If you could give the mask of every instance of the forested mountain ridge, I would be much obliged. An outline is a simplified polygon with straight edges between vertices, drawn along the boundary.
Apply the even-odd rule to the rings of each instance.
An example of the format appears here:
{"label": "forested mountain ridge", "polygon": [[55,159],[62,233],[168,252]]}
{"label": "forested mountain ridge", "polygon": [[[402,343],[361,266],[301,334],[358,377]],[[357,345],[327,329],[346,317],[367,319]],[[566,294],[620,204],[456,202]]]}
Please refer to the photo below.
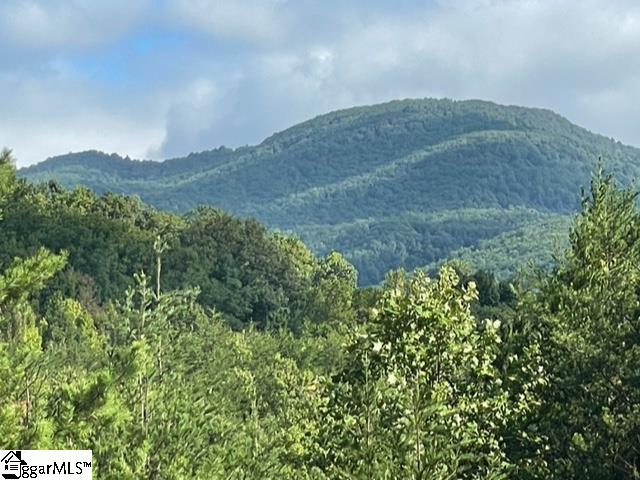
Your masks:
{"label": "forested mountain ridge", "polygon": [[[34,186],[16,178],[9,151],[0,152],[0,373],[0,449],[91,449],[95,478],[299,479],[408,478],[415,480],[539,479],[560,480],[637,480],[640,464],[637,442],[640,425],[638,375],[639,368],[640,216],[635,189],[620,189],[609,175],[595,174],[563,249],[549,271],[500,283],[489,273],[444,266],[433,279],[423,273],[389,272],[382,287],[356,289],[354,269],[337,252],[318,259],[299,240],[270,232],[253,220],[241,220],[206,206],[182,216],[159,212],[130,197],[107,194],[99,197],[84,187],[68,192],[53,183]],[[545,219],[526,228],[540,229]]]}
{"label": "forested mountain ridge", "polygon": [[[20,171],[21,175],[34,182],[53,179],[66,186],[84,185],[96,191],[136,194],[157,208],[183,212],[202,204],[213,205],[238,215],[255,217],[272,228],[296,232],[319,255],[338,249],[358,268],[362,284],[377,283],[390,268],[402,266],[410,269],[436,262],[461,249],[473,249],[486,242],[535,223],[554,227],[536,232],[548,242],[559,222],[551,221],[557,216],[572,213],[578,206],[580,187],[585,185],[600,156],[605,166],[625,183],[640,174],[640,150],[589,132],[550,111],[483,102],[423,99],[395,101],[368,107],[358,107],[322,115],[269,137],[259,145],[234,149],[221,148],[161,162],[140,162],[98,152],[87,152],[60,156]],[[509,255],[514,261],[505,270],[518,263],[518,251],[530,249],[532,240],[526,236],[510,235],[517,240]]]}

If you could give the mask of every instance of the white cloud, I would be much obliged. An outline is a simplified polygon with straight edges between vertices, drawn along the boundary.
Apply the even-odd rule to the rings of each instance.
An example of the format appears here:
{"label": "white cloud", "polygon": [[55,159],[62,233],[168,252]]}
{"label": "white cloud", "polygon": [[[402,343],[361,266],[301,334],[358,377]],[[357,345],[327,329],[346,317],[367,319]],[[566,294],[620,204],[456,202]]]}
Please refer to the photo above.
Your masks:
{"label": "white cloud", "polygon": [[170,12],[176,18],[187,26],[195,28],[218,37],[251,42],[274,42],[286,36],[289,17],[286,7],[286,0],[235,0],[231,1],[219,0],[173,0]]}
{"label": "white cloud", "polygon": [[23,166],[38,162],[56,154],[93,149],[129,154],[135,158],[144,158],[151,143],[161,143],[165,131],[163,105],[149,98],[139,97],[121,98],[118,91],[108,91],[99,89],[84,80],[72,77],[70,73],[58,66],[49,70],[42,71],[38,77],[30,77],[19,74],[0,74],[0,103],[9,115],[0,115],[0,145],[13,149],[18,165]]}
{"label": "white cloud", "polygon": [[[594,130],[618,135],[628,142],[640,144],[640,134],[629,131],[634,108],[640,101],[638,94],[632,87],[640,77],[640,62],[631,62],[640,46],[640,8],[631,3],[590,0],[581,3],[538,1],[466,1],[462,0],[432,8],[416,7],[411,11],[395,15],[392,11],[366,14],[366,21],[349,24],[340,21],[330,37],[314,30],[313,19],[307,18],[308,36],[290,38],[289,47],[275,46],[268,51],[256,50],[240,65],[242,82],[225,96],[237,109],[228,112],[222,122],[211,118],[209,132],[198,126],[200,138],[209,139],[210,144],[255,142],[275,131],[320,113],[357,104],[381,102],[395,98],[438,96],[458,98],[483,98],[501,102],[551,108]],[[616,97],[625,101],[608,102],[594,100],[615,87]],[[241,125],[245,141],[238,137],[237,126]],[[179,127],[181,137],[185,137],[186,123]],[[166,134],[169,139],[175,135],[170,125]],[[173,155],[179,150],[179,142],[173,142]],[[251,119],[243,123],[240,119],[248,113]],[[342,16],[338,6],[335,17]]]}
{"label": "white cloud", "polygon": [[[365,85],[372,78],[393,74],[400,83],[385,82],[385,87],[393,90],[404,81],[411,82],[410,74],[419,76],[425,85],[448,85],[451,92],[465,94],[479,86],[489,91],[519,90],[528,78],[545,77],[551,72],[560,77],[571,77],[576,87],[586,88],[603,78],[600,68],[614,64],[629,70],[639,68],[640,64],[629,65],[633,52],[640,48],[640,8],[620,9],[607,8],[607,2],[586,1],[581,3],[516,1],[472,2],[456,2],[456,8],[432,11],[408,18],[381,19],[350,36],[341,45],[342,63],[337,71],[345,72],[345,81]],[[535,86],[541,95],[554,89],[553,82]],[[591,74],[591,78],[581,78],[581,74]],[[617,79],[609,78],[606,84]]]}
{"label": "white cloud", "polygon": [[[25,162],[34,162],[52,154],[85,148],[99,148],[136,156],[175,156],[224,144],[231,146],[254,143],[297,122],[337,108],[409,97],[481,98],[506,103],[552,108],[580,125],[640,146],[637,113],[640,109],[640,4],[631,0],[459,0],[431,2],[400,0],[392,5],[382,1],[242,0],[128,0],[68,0],[7,0],[0,4],[0,58],[9,56],[11,61],[0,65],[0,100],[8,114],[0,119],[0,144],[14,146]],[[96,65],[109,45],[126,45],[127,37],[147,29],[180,35],[185,41],[178,49],[155,49],[151,55],[124,66],[120,76],[135,78],[134,87],[97,80],[77,66],[69,52],[81,51]]]}
{"label": "white cloud", "polygon": [[222,121],[225,113],[229,113],[228,108],[224,103],[225,93],[213,80],[206,78],[197,78],[177,92],[166,113],[166,129],[164,137],[157,147],[152,147],[149,153],[151,157],[160,157],[165,158],[177,156],[189,152],[211,148],[207,136],[216,123]]}
{"label": "white cloud", "polygon": [[83,0],[4,0],[0,5],[0,31],[5,42],[14,47],[29,49],[43,49],[49,51],[68,48],[74,50],[96,46],[117,38],[135,26],[143,19],[143,15],[151,5],[151,0],[113,0],[105,1]]}

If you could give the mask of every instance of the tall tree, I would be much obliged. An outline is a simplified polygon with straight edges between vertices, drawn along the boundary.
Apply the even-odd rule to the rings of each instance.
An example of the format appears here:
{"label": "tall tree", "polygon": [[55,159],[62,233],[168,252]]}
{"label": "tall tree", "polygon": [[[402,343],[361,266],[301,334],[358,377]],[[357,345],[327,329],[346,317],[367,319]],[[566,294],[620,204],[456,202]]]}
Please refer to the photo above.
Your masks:
{"label": "tall tree", "polygon": [[438,280],[432,280],[420,273],[411,279],[399,274],[392,278],[375,310],[373,319],[364,331],[354,334],[350,349],[352,362],[346,371],[337,379],[331,425],[336,439],[328,465],[341,478],[351,478],[349,472],[368,478],[408,478],[417,479],[480,478],[490,479],[506,478],[512,468],[504,454],[498,432],[513,410],[494,365],[499,337],[497,333],[499,324],[493,321],[477,322],[471,313],[470,302],[476,299],[475,284],[462,289],[455,271],[447,267],[442,270]]}
{"label": "tall tree", "polygon": [[625,479],[640,478],[640,381],[638,375],[640,368],[640,219],[636,207],[637,193],[630,189],[618,189],[612,177],[600,174],[593,178],[589,194],[584,197],[582,211],[570,236],[570,248],[554,274],[544,284],[539,293],[539,312],[549,332],[546,353],[551,375],[549,395],[542,414],[542,423],[550,441],[550,448],[547,452],[554,478]]}
{"label": "tall tree", "polygon": [[3,149],[0,153],[0,220],[2,216],[3,207],[15,185],[15,170],[13,166],[13,160],[11,155],[11,151],[7,149]]}

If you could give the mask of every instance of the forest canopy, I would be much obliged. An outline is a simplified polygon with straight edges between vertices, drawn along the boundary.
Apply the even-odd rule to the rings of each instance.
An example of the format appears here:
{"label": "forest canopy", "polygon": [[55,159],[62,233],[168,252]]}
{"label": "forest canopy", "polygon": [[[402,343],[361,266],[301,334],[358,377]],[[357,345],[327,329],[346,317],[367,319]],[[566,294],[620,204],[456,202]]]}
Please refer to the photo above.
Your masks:
{"label": "forest canopy", "polygon": [[[519,265],[541,253],[542,263],[549,263],[552,252],[539,247],[553,245],[558,235],[566,237],[571,216],[579,209],[579,189],[588,184],[590,172],[595,169],[600,155],[608,168],[624,186],[640,175],[640,151],[588,131],[547,110],[499,105],[490,102],[423,99],[398,101],[338,111],[323,115],[275,134],[256,146],[215,149],[161,162],[137,161],[93,151],[63,155],[18,172],[33,183],[54,180],[69,189],[81,185],[99,193],[110,192],[135,195],[156,208],[182,213],[210,204],[233,214],[256,219],[271,229],[296,233],[315,254],[323,256],[336,249],[359,270],[359,285],[380,284],[389,270],[400,267],[410,270],[444,261],[460,254],[475,258],[505,247],[499,272],[506,279]],[[534,224],[545,226],[532,237],[525,229]]]}
{"label": "forest canopy", "polygon": [[210,207],[182,216],[157,212],[133,198],[109,194],[100,197],[83,188],[68,192],[52,182],[35,188],[18,179],[7,152],[0,161],[0,448],[92,449],[96,478],[362,479],[640,479],[640,354],[640,213],[636,207],[637,193],[601,173],[594,175],[565,245],[550,268],[502,283],[488,271],[472,272],[447,264],[435,275],[391,271],[380,288],[357,289],[355,269],[337,252],[316,258],[299,239],[270,233],[256,221],[242,220]]}

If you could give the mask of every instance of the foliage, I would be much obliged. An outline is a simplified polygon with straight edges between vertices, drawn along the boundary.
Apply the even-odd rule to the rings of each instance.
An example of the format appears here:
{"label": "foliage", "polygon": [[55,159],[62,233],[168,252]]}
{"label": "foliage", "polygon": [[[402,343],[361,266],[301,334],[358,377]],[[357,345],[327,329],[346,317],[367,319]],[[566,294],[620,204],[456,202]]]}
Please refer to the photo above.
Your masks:
{"label": "foliage", "polygon": [[14,176],[15,178],[15,172],[12,167],[11,151],[5,149],[0,152],[0,220],[2,217],[2,210],[4,205],[11,193],[13,186],[15,183]]}
{"label": "foliage", "polygon": [[548,336],[545,352],[552,382],[539,420],[552,444],[547,456],[554,478],[640,478],[640,413],[637,407],[640,403],[640,392],[637,373],[640,369],[640,334],[638,293],[640,289],[640,217],[636,208],[637,194],[632,190],[616,188],[613,178],[601,174],[593,178],[590,194],[583,200],[583,209],[570,236],[570,248],[552,276],[543,282],[538,296],[539,314],[544,324]]}
{"label": "foliage", "polygon": [[[161,162],[135,161],[93,151],[61,156],[19,172],[33,183],[54,179],[71,188],[82,184],[96,191],[135,194],[155,207],[184,213],[201,205],[212,205],[238,215],[254,217],[271,228],[294,232],[321,257],[336,249],[358,268],[360,285],[379,284],[390,269],[401,268],[412,269],[445,260],[457,249],[473,248],[500,235],[518,230],[551,214],[565,215],[579,208],[578,189],[586,183],[599,155],[608,159],[608,167],[625,182],[639,175],[640,151],[589,132],[546,110],[499,106],[489,102],[422,99],[397,101],[373,106],[348,109],[324,115],[275,134],[257,146],[234,149],[221,148]],[[512,274],[528,251],[540,252],[535,231],[528,230],[516,250],[499,242],[492,245],[510,249],[502,255],[500,271]]]}
{"label": "foliage", "polygon": [[200,209],[184,217],[158,213],[134,199],[112,195],[97,197],[84,188],[68,193],[54,184],[36,188],[16,180],[6,154],[0,168],[4,217],[0,231],[0,448],[92,449],[96,478],[350,479],[640,479],[640,354],[640,215],[635,191],[618,187],[611,176],[596,175],[573,226],[566,253],[556,258],[551,270],[538,270],[505,282],[488,270],[467,271],[462,264],[443,266],[436,278],[394,270],[380,288],[356,289],[356,270],[337,251],[317,259],[297,238],[271,234],[255,221],[239,220],[217,209]]}
{"label": "foliage", "polygon": [[511,468],[502,448],[498,432],[513,412],[494,363],[499,339],[498,332],[499,322],[488,320],[480,326],[472,316],[469,303],[477,297],[473,283],[465,289],[458,288],[458,277],[451,268],[444,268],[436,283],[420,273],[410,280],[401,275],[388,286],[366,329],[354,336],[349,347],[350,356],[356,361],[339,377],[333,400],[335,413],[330,411],[336,432],[330,432],[338,441],[329,465],[339,478],[350,478],[353,473],[362,478],[402,478],[425,479],[466,478],[507,478]]}
{"label": "foliage", "polygon": [[[548,268],[553,265],[555,256],[562,252],[568,245],[568,235],[572,221],[572,215],[548,215],[539,220],[534,219],[529,223],[523,226],[480,242],[472,247],[464,247],[450,253],[447,261],[431,263],[427,267],[427,271],[434,271],[443,264],[452,261],[465,263],[470,270],[490,270],[503,280],[515,275],[517,268],[533,266]],[[518,259],[519,265],[514,264],[513,259]]]}
{"label": "foliage", "polygon": [[[68,251],[68,267],[59,273],[38,298],[40,312],[55,292],[82,299],[86,307],[96,309],[122,296],[133,283],[134,274],[140,271],[155,271],[164,264],[163,283],[170,291],[198,284],[200,291],[199,302],[206,307],[216,308],[231,325],[238,329],[251,323],[263,328],[284,326],[297,330],[306,322],[316,322],[328,315],[340,318],[350,315],[350,299],[355,288],[355,270],[337,254],[330,254],[325,259],[317,258],[298,240],[269,232],[255,220],[241,220],[219,210],[202,208],[183,216],[157,212],[135,199],[111,194],[98,196],[83,188],[67,192],[55,183],[34,187],[12,180],[11,202],[0,221],[0,268],[7,268],[15,258],[34,255],[42,245],[51,251]],[[329,289],[340,288],[342,297],[338,304],[329,299]],[[12,179],[13,170],[9,167],[7,178]]]}

